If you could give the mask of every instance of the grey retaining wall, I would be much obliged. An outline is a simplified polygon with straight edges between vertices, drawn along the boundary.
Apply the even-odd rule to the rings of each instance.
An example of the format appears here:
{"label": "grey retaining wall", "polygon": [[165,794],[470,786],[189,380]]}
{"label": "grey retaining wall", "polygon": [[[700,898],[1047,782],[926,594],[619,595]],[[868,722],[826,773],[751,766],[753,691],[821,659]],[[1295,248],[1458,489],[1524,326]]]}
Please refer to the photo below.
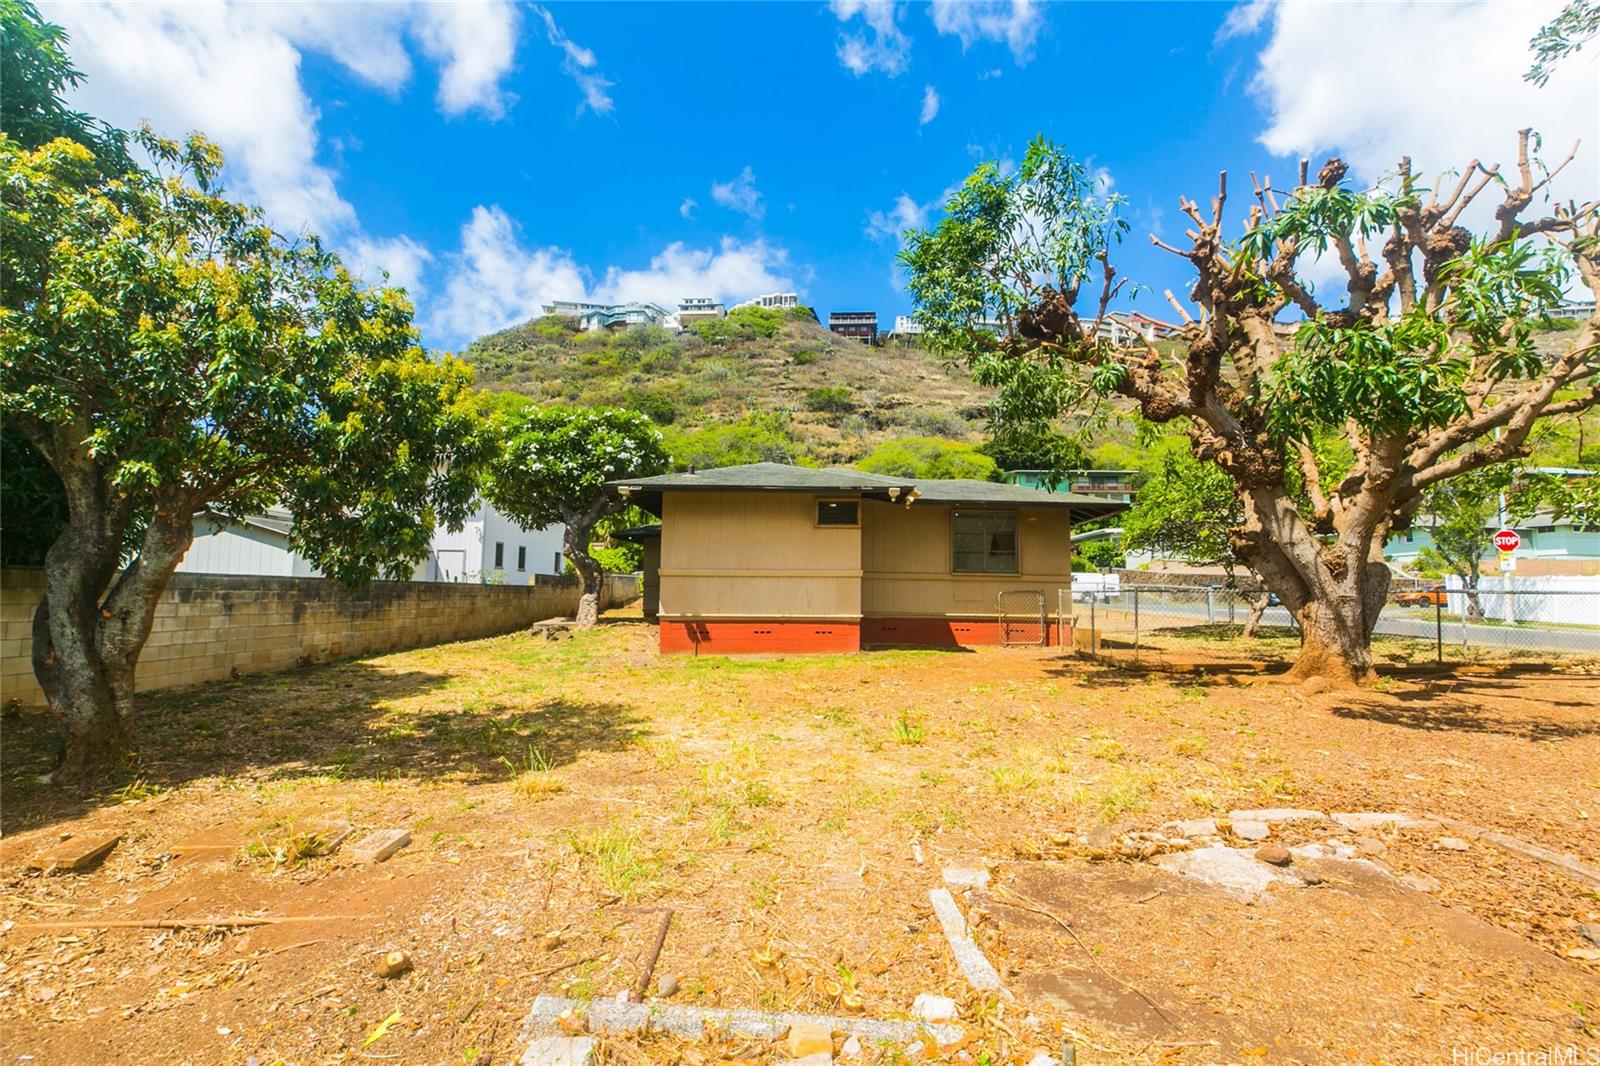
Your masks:
{"label": "grey retaining wall", "polygon": [[[175,574],[162,596],[137,672],[138,689],[148,690],[510,632],[541,619],[575,613],[578,595],[576,578],[536,576],[534,584],[524,586],[413,582],[376,582],[354,592],[326,579],[195,574]],[[0,573],[0,701],[36,705],[45,702],[31,670],[32,616],[42,595],[44,573],[36,568],[9,568]],[[637,575],[608,575],[602,597],[602,609],[630,602],[640,594]]]}

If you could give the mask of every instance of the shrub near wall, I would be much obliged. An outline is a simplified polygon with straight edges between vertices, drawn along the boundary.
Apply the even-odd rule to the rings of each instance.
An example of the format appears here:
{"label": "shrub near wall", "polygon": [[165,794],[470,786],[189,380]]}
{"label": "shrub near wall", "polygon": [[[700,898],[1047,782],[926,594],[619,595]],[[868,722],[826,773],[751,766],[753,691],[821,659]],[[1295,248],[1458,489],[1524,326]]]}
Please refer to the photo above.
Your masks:
{"label": "shrub near wall", "polygon": [[[538,576],[535,584],[524,586],[415,582],[375,582],[355,592],[325,579],[193,574],[174,574],[157,609],[152,632],[138,666],[137,685],[141,691],[229,678],[238,675],[511,632],[545,618],[574,614],[579,590],[575,579]],[[45,703],[30,664],[32,617],[43,592],[42,570],[12,567],[0,573],[0,701],[35,706]],[[636,575],[608,575],[602,594],[602,608],[628,603],[640,594]]]}

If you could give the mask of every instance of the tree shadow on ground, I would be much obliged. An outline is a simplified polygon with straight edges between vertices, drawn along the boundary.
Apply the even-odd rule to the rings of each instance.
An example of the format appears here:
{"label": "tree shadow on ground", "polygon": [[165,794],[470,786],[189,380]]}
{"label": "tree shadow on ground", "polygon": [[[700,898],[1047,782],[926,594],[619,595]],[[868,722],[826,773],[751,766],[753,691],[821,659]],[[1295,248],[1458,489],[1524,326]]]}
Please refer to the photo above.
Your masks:
{"label": "tree shadow on ground", "polygon": [[[1600,719],[1592,713],[1600,698],[1600,679],[1574,676],[1556,667],[1507,666],[1483,673],[1483,667],[1473,667],[1471,673],[1458,672],[1449,667],[1428,666],[1385,671],[1386,678],[1418,681],[1416,687],[1383,693],[1360,693],[1345,697],[1331,712],[1337,717],[1374,721],[1414,730],[1495,734],[1535,741],[1561,740],[1600,736]],[[1568,677],[1573,682],[1561,699],[1530,692],[1524,682]],[[1528,705],[1526,712],[1518,712],[1517,704]],[[1541,712],[1535,706],[1549,707],[1551,711]]]}
{"label": "tree shadow on ground", "polygon": [[1236,659],[1199,662],[1168,661],[1160,657],[1160,652],[1145,652],[1146,658],[1134,658],[1132,646],[1105,641],[1099,655],[1083,651],[1071,652],[1046,670],[1052,676],[1078,679],[1087,675],[1103,681],[1164,679],[1176,684],[1207,686],[1233,686],[1239,684],[1241,678],[1277,677],[1288,673],[1291,663]]}
{"label": "tree shadow on ground", "polygon": [[450,686],[455,676],[445,672],[385,669],[370,661],[357,660],[140,695],[139,755],[127,771],[87,792],[37,782],[53,766],[59,746],[54,718],[42,713],[8,716],[0,756],[0,783],[6,802],[0,806],[0,833],[37,827],[127,798],[129,789],[168,789],[202,778],[263,781],[320,776],[341,780],[444,779],[464,784],[507,778],[530,765],[560,767],[587,751],[623,750],[648,734],[641,718],[626,704],[507,693],[484,696]]}

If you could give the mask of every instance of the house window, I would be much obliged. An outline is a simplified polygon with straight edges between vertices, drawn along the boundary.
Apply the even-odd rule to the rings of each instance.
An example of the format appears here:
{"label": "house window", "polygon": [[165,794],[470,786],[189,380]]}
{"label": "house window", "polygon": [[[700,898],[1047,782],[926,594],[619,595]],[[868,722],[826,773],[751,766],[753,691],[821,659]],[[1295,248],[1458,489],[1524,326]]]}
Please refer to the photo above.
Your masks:
{"label": "house window", "polygon": [[952,513],[952,570],[956,573],[992,573],[1019,574],[1017,534],[1018,513],[1012,511],[957,511]]}
{"label": "house window", "polygon": [[494,556],[494,567],[497,569],[503,569],[504,565],[504,542],[496,542]]}
{"label": "house window", "polygon": [[518,545],[517,570],[520,572],[526,571],[526,562],[527,550],[526,546]]}
{"label": "house window", "polygon": [[855,500],[819,500],[817,504],[817,515],[816,524],[820,526],[853,527],[859,524],[858,512],[859,502]]}
{"label": "house window", "polygon": [[562,574],[564,569],[563,564],[563,554],[558,551],[553,553],[553,566],[552,573],[557,575]]}

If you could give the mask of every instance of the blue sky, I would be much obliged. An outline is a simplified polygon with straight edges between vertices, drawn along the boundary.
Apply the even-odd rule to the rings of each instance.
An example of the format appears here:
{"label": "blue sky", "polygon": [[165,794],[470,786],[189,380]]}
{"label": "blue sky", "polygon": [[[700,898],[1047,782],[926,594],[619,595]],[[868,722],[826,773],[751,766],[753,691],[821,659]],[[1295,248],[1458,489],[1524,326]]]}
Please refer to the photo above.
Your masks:
{"label": "blue sky", "polygon": [[[1595,51],[1572,60],[1543,91],[1522,83],[1528,37],[1559,3],[955,3],[832,3],[342,4],[294,5],[46,3],[46,15],[68,26],[75,60],[88,76],[79,103],[123,126],[147,117],[164,133],[204,130],[228,150],[234,191],[262,203],[281,229],[316,229],[369,279],[384,269],[413,293],[426,344],[447,349],[530,316],[549,298],[736,298],[793,286],[818,310],[877,309],[883,322],[910,309],[893,267],[899,229],[936,220],[939,197],[983,159],[1019,159],[1030,137],[1041,132],[1105,173],[1127,200],[1135,231],[1118,267],[1151,290],[1134,305],[1170,317],[1160,290],[1185,284],[1184,264],[1148,246],[1148,232],[1181,238],[1180,193],[1207,201],[1226,167],[1240,210],[1252,168],[1290,184],[1297,155],[1344,154],[1361,177],[1377,178],[1405,151],[1432,169],[1509,156],[1518,126],[1537,126],[1558,158],[1575,137],[1600,138]],[[1592,142],[1558,183],[1558,194],[1593,196],[1600,186]]]}

